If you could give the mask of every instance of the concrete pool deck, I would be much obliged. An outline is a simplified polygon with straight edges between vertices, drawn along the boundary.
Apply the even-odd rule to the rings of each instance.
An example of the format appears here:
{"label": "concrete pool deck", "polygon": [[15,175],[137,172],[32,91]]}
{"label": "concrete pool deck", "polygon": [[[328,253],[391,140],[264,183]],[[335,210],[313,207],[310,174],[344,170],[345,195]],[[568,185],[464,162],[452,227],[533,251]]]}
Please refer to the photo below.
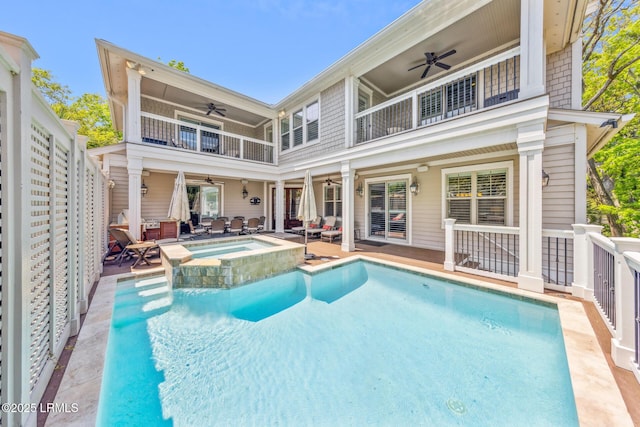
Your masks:
{"label": "concrete pool deck", "polygon": [[[634,424],[623,399],[621,390],[632,389],[633,384],[618,388],[604,345],[607,340],[596,336],[598,329],[594,324],[593,313],[589,313],[588,305],[562,295],[536,294],[516,289],[512,284],[487,280],[467,275],[445,273],[439,263],[415,258],[416,250],[412,249],[414,257],[410,258],[403,254],[404,249],[396,247],[389,254],[377,247],[365,248],[352,254],[346,254],[340,251],[339,245],[319,242],[309,244],[309,252],[316,253],[317,259],[306,263],[305,269],[315,270],[326,268],[356,256],[389,262],[393,265],[428,274],[437,275],[456,281],[463,281],[479,286],[551,302],[558,305],[561,319],[580,424],[584,426],[599,426],[603,425],[630,426]],[[131,272],[110,276],[105,276],[101,279],[55,398],[55,403],[78,403],[80,410],[76,413],[52,413],[48,415],[46,426],[77,426],[94,425],[97,412],[103,365],[116,286],[118,279],[131,276]],[[162,273],[161,268],[135,270],[138,276]],[[626,399],[630,406],[637,397],[626,395]],[[438,257],[437,252],[432,251],[424,257]]]}

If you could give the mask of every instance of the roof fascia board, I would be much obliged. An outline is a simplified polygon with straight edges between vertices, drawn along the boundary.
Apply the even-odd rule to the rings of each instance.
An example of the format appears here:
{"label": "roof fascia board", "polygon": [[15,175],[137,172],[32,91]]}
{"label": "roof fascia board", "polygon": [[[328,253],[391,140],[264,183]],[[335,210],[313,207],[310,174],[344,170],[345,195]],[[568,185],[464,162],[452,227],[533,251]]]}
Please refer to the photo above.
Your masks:
{"label": "roof fascia board", "polygon": [[108,53],[113,53],[127,59],[138,63],[149,71],[143,76],[190,92],[195,92],[201,95],[210,97],[224,103],[231,103],[250,112],[267,117],[275,118],[277,114],[271,105],[224,87],[215,84],[185,72],[180,71],[160,62],[155,61],[101,39],[96,39],[106,90],[108,94],[113,94],[110,84],[109,74]]}

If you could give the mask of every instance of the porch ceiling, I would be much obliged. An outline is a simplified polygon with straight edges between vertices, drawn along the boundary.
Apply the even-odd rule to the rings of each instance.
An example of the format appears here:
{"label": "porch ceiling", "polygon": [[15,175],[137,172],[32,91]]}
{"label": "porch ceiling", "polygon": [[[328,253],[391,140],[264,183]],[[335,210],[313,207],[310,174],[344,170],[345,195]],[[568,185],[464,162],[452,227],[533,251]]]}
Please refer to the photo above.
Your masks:
{"label": "porch ceiling", "polygon": [[436,66],[432,66],[426,78],[421,80],[420,77],[425,68],[421,67],[411,71],[406,71],[410,68],[425,62],[425,52],[445,53],[452,49],[456,49],[457,53],[441,61],[454,69],[463,67],[479,56],[500,47],[518,40],[520,31],[520,1],[506,0],[495,0],[480,9],[404,51],[377,67],[364,74],[363,78],[377,87],[388,95],[392,95],[405,90],[415,84],[419,83],[423,84],[441,77],[446,71]]}
{"label": "porch ceiling", "polygon": [[[141,91],[142,95],[161,100],[171,104],[178,105],[194,112],[204,115],[208,111],[207,104],[212,103],[218,106],[226,109],[225,118],[252,126],[256,126],[262,123],[267,119],[263,116],[235,107],[218,99],[187,91],[153,79],[143,77],[141,83]],[[214,113],[211,113],[210,118],[215,119],[221,117]]]}

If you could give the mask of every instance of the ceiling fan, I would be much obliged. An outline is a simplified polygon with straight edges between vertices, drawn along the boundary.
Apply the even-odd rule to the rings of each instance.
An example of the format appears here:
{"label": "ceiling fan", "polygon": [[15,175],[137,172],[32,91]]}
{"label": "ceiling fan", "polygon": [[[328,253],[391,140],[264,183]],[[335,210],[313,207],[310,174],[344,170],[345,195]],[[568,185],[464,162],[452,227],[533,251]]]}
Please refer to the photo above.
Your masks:
{"label": "ceiling fan", "polygon": [[226,109],[221,106],[215,104],[211,102],[206,105],[206,107],[208,110],[206,113],[207,116],[211,114],[213,112],[223,117],[225,117]]}
{"label": "ceiling fan", "polygon": [[328,176],[326,180],[325,181],[327,185],[327,186],[331,186],[332,182],[333,183],[332,179]]}
{"label": "ceiling fan", "polygon": [[456,49],[453,49],[441,55],[437,55],[433,52],[426,52],[424,53],[426,60],[426,62],[413,67],[407,71],[410,71],[423,66],[427,66],[422,75],[421,74],[421,79],[425,77],[429,71],[432,65],[437,66],[446,70],[448,70],[452,67],[449,65],[439,61],[443,59],[456,53]]}

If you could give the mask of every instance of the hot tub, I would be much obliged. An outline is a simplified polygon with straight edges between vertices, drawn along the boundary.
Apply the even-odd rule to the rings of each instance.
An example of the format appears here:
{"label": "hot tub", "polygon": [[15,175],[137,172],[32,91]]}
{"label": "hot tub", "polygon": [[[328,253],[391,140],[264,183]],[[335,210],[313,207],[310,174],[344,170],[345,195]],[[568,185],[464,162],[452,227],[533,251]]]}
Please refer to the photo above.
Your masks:
{"label": "hot tub", "polygon": [[232,288],[263,279],[291,270],[304,262],[304,246],[290,241],[260,235],[258,236],[238,236],[161,246],[161,257],[167,278],[171,286],[177,288]]}

